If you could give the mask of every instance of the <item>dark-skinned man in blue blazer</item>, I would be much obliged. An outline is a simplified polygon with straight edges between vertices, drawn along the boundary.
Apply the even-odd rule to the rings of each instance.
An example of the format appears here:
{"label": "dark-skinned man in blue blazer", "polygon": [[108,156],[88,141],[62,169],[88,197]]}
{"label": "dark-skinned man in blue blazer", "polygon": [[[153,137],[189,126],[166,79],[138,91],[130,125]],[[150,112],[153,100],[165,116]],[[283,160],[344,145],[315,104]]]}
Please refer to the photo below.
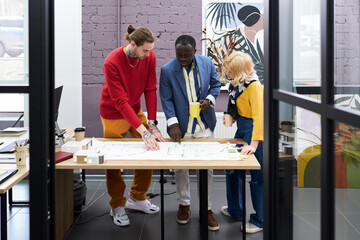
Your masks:
{"label": "dark-skinned man in blue blazer", "polygon": [[[216,124],[216,118],[214,108],[216,98],[219,94],[221,85],[219,81],[217,73],[211,59],[201,55],[196,54],[196,43],[194,38],[188,35],[183,35],[178,37],[175,43],[175,47],[176,57],[161,68],[160,83],[160,94],[163,110],[166,116],[169,135],[173,141],[180,142],[182,138],[212,138],[214,129]],[[179,208],[176,221],[180,224],[186,224],[190,218],[190,194],[189,171],[185,169],[175,170],[175,179],[177,187],[177,192],[179,204]],[[213,170],[208,170],[208,228],[213,231],[218,230],[220,226],[215,218],[211,208],[211,201]],[[201,110],[199,117],[191,117],[189,113],[189,107],[191,102],[199,102]]]}

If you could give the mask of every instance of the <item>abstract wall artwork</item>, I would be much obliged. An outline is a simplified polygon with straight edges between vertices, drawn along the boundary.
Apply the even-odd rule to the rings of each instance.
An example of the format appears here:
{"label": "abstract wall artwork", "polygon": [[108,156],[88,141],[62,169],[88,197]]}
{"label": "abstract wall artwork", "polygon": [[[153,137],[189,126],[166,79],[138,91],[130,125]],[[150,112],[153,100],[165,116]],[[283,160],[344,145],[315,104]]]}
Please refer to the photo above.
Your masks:
{"label": "abstract wall artwork", "polygon": [[223,76],[222,62],[226,56],[230,54],[233,51],[242,51],[249,54],[252,58],[258,75],[261,82],[263,81],[263,1],[252,0],[254,1],[233,1],[221,2],[205,1],[205,9],[206,23],[203,32],[205,35],[204,41],[206,42],[206,55],[212,58],[219,73],[219,79]]}
{"label": "abstract wall artwork", "polygon": [[[298,155],[296,156],[298,163],[298,187],[321,187],[321,142],[320,115],[304,109],[297,108],[296,113],[297,121],[296,132],[296,141]],[[336,188],[360,188],[360,129],[340,122],[335,122],[334,141],[335,181]],[[342,94],[337,94],[335,97],[335,104],[339,106],[356,110],[360,110],[360,96],[357,94],[350,95]]]}

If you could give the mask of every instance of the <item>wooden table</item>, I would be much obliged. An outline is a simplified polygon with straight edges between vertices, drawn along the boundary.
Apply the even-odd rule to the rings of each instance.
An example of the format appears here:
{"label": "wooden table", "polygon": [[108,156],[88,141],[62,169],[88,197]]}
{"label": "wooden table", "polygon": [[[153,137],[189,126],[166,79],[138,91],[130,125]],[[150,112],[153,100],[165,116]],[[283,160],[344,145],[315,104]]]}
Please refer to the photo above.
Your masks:
{"label": "wooden table", "polygon": [[[226,160],[222,161],[214,160],[195,160],[191,161],[187,160],[179,160],[175,161],[171,159],[165,160],[117,160],[105,161],[105,163],[97,165],[91,165],[75,163],[72,159],[67,160],[60,163],[56,164],[56,169],[59,170],[68,171],[74,169],[160,169],[161,175],[161,223],[162,239],[164,239],[164,226],[163,219],[164,215],[163,208],[164,210],[163,187],[163,169],[199,169],[200,175],[200,221],[200,239],[208,239],[207,208],[207,169],[241,169],[246,170],[250,169],[253,170],[260,169],[260,165],[253,154],[246,159],[242,160]],[[223,141],[234,141],[234,139],[183,139],[182,142],[216,142],[220,140]],[[243,174],[243,229],[245,230],[246,215],[245,194],[245,174]],[[100,141],[121,141],[125,142],[130,141],[142,141],[142,139],[126,138],[122,139],[114,138],[99,138]],[[236,139],[237,142],[246,145],[244,141],[240,139]],[[246,239],[246,234],[243,230],[243,239]],[[67,197],[66,192],[62,196]],[[171,141],[168,138],[167,141]]]}
{"label": "wooden table", "polygon": [[[29,170],[28,165],[22,166],[18,166],[18,168],[16,164],[1,164],[1,169],[19,169],[16,173],[1,184],[0,183],[1,211],[1,238],[2,240],[6,240],[7,238],[7,195],[8,191],[11,191],[12,187],[18,183],[25,178],[29,174]],[[10,193],[9,197],[12,194]]]}
{"label": "wooden table", "polygon": [[[0,193],[1,201],[0,199],[1,211],[1,240],[7,240],[7,195],[9,198],[9,205],[11,206],[17,204],[24,205],[29,203],[29,201],[13,201],[12,196],[12,187],[29,175],[29,166],[28,162],[25,166],[17,166],[15,162],[15,164],[0,164],[0,169],[18,169],[18,172],[12,176],[0,185]],[[72,195],[73,193],[73,173],[68,172],[64,172],[58,171],[56,174],[56,185],[57,193],[56,197],[60,197],[58,192],[66,192],[67,194],[71,194],[71,200],[63,201],[65,202],[56,201],[56,212],[60,217],[61,221],[56,223],[57,236],[62,235],[69,229],[63,226],[70,227],[73,221],[73,214],[64,214],[64,210],[63,207],[66,206],[65,210],[69,209],[73,209]],[[29,138],[28,132],[27,132],[19,136],[13,137],[2,137],[3,139],[12,140],[25,139]],[[65,134],[70,136],[64,141],[67,141],[74,136],[74,127],[68,127]],[[61,182],[60,180],[65,180],[65,182]]]}

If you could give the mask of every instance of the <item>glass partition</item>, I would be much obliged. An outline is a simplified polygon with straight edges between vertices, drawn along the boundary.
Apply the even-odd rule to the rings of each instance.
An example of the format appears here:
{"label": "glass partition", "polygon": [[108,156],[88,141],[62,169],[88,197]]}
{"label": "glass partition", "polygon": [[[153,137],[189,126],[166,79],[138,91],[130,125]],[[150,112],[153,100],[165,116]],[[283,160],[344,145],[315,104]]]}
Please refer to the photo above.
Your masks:
{"label": "glass partition", "polygon": [[335,97],[334,95],[335,104],[342,107],[352,109],[358,111],[360,110],[360,77],[359,79],[360,71],[360,42],[359,38],[360,34],[360,24],[358,20],[360,16],[360,14],[358,10],[360,5],[359,1],[355,1],[351,2],[347,1],[335,1],[335,30],[334,28],[335,36],[334,50],[335,56],[334,62],[335,66],[334,72],[335,80]]}
{"label": "glass partition", "polygon": [[12,0],[2,4],[0,8],[0,85],[15,85],[17,84],[28,85],[28,9],[28,5],[27,1],[21,0]]}
{"label": "glass partition", "polygon": [[320,49],[321,45],[320,38],[320,0],[306,0],[288,1],[280,0],[279,31],[279,73],[280,79],[279,88],[285,90],[302,94],[319,94],[319,88],[321,84]]}
{"label": "glass partition", "polygon": [[335,231],[336,239],[340,240],[351,239],[358,239],[360,235],[360,228],[359,224],[360,214],[360,165],[360,129],[340,122],[336,122],[335,130],[334,134],[335,138],[335,155],[335,188],[336,186],[335,195],[335,219],[336,227]]}
{"label": "glass partition", "polygon": [[292,236],[294,240],[307,239],[315,240],[320,238],[320,208],[321,204],[320,197],[320,186],[321,170],[320,166],[321,158],[321,122],[319,114],[310,111],[302,108],[283,103],[281,103],[279,114],[279,172],[280,194],[279,200],[283,210],[282,223],[285,229],[293,229]]}

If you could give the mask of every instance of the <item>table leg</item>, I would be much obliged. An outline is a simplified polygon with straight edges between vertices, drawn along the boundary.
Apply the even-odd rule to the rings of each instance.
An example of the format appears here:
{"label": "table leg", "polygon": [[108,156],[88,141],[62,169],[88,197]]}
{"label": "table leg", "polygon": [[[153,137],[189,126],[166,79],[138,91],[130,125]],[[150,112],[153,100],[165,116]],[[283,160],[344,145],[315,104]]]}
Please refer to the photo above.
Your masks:
{"label": "table leg", "polygon": [[242,234],[242,239],[245,240],[246,240],[246,194],[245,196],[246,192],[245,189],[246,185],[245,181],[246,177],[245,179],[246,174],[246,170],[244,170],[244,173],[242,175],[242,207],[243,213],[242,211],[243,217],[242,215],[243,220],[242,225],[243,229]]}
{"label": "table leg", "polygon": [[163,170],[160,170],[160,175],[161,191],[161,207],[160,212],[161,210],[161,239],[164,240],[164,181]]}
{"label": "table leg", "polygon": [[6,240],[7,238],[7,194],[6,192],[2,194],[0,194],[1,200],[0,199],[1,203],[0,203],[1,205],[1,240]]}
{"label": "table leg", "polygon": [[86,178],[85,179],[86,175],[85,169],[82,169],[82,181],[85,182]]}
{"label": "table leg", "polygon": [[12,188],[7,191],[9,192],[8,197],[9,205],[11,206],[13,203],[12,192]]}
{"label": "table leg", "polygon": [[31,203],[28,201],[13,201],[13,195],[12,188],[8,190],[8,198],[9,206],[18,205],[28,205]]}
{"label": "table leg", "polygon": [[208,186],[207,179],[207,171],[206,169],[204,170],[199,170],[199,176],[200,174],[199,180],[200,184],[199,182],[200,187],[199,192],[200,192],[199,197],[200,218],[200,239],[203,240],[207,240],[208,238],[208,214],[207,216],[208,208],[208,189],[207,184]]}

